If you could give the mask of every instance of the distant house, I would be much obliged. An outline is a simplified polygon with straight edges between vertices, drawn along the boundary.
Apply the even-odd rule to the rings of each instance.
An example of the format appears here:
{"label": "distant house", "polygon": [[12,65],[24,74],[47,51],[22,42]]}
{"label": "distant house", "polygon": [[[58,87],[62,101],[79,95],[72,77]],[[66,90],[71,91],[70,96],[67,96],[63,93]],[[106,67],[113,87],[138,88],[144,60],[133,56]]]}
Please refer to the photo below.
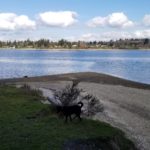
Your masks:
{"label": "distant house", "polygon": [[72,48],[77,48],[78,46],[79,45],[76,44],[72,45]]}

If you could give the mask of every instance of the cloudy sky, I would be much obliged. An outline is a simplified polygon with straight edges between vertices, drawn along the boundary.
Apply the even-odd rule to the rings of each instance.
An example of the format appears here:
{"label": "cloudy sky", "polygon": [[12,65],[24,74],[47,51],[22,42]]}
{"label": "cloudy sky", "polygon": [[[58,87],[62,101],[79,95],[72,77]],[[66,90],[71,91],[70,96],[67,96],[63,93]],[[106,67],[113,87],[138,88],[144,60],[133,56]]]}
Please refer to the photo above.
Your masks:
{"label": "cloudy sky", "polygon": [[150,38],[150,0],[52,0],[5,0],[1,1],[0,8],[0,40],[24,40],[28,38],[35,40],[42,38],[53,40],[58,40],[62,38],[73,41],[82,40],[88,41],[91,40],[115,40],[121,38]]}

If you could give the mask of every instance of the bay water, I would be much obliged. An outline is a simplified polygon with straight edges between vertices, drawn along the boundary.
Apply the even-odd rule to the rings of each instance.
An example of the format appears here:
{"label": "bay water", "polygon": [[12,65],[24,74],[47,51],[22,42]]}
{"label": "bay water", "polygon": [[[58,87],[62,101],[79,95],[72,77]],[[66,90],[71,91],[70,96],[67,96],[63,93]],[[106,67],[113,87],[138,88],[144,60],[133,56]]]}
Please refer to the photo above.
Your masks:
{"label": "bay water", "polygon": [[27,76],[37,76],[57,74],[75,72],[87,72],[87,71],[103,73],[108,74],[127,79],[144,83],[150,84],[150,51],[146,50],[64,50],[24,50],[14,50],[7,49],[3,50],[0,50],[0,79],[9,78],[13,78]]}

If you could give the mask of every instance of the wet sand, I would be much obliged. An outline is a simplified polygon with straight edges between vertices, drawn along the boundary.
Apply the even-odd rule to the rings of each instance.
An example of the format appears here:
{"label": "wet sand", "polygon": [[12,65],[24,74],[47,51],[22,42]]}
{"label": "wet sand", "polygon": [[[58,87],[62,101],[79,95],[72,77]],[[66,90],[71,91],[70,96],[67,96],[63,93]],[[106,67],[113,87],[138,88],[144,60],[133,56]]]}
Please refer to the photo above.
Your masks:
{"label": "wet sand", "polygon": [[0,80],[1,84],[5,83],[14,84],[22,84],[26,83],[35,88],[41,88],[52,91],[60,89],[64,87],[69,83],[74,80],[79,81],[79,88],[81,88],[85,91],[94,95],[99,98],[99,100],[103,103],[104,107],[104,113],[98,113],[92,118],[99,120],[107,122],[114,126],[115,126],[123,130],[126,134],[129,137],[136,143],[139,149],[144,150],[149,150],[150,144],[150,85],[146,84],[143,84],[118,78],[111,76],[103,74],[86,72],[87,73],[75,73],[59,75],[46,76],[40,77],[24,78],[14,79]]}

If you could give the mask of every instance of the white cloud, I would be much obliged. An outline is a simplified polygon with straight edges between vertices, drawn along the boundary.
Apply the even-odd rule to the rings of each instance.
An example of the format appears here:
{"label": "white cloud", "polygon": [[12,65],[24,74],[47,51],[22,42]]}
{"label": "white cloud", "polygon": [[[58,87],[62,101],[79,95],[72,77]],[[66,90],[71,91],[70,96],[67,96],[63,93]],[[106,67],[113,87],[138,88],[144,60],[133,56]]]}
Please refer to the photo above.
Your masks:
{"label": "white cloud", "polygon": [[134,36],[137,38],[150,38],[150,30],[138,30],[140,31],[135,31]]}
{"label": "white cloud", "polygon": [[36,25],[35,21],[30,20],[28,17],[29,16],[22,15],[21,16],[17,16],[14,20],[15,24],[16,24],[16,28],[26,29],[30,28],[31,29],[35,29]]}
{"label": "white cloud", "polygon": [[48,12],[40,13],[39,16],[40,21],[44,24],[48,26],[61,27],[67,27],[71,25],[72,25],[77,22],[76,16],[77,18],[77,13],[72,11],[64,11],[54,12],[50,11]]}
{"label": "white cloud", "polygon": [[117,40],[121,38],[122,39],[128,38],[132,38],[134,36],[133,33],[123,32],[112,31],[110,32],[105,32],[97,34],[89,33],[81,35],[81,37],[79,39],[83,41],[96,41],[94,40],[99,41],[106,41],[113,40]]}
{"label": "white cloud", "polygon": [[128,38],[132,38],[133,37],[133,33],[126,32],[122,32],[110,31],[112,32],[108,32],[102,33],[101,37],[102,35],[102,40],[106,41],[113,40],[124,39]]}
{"label": "white cloud", "polygon": [[143,24],[146,26],[150,26],[150,14],[148,14],[144,16],[143,20]]}
{"label": "white cloud", "polygon": [[90,20],[87,24],[88,26],[93,27],[102,26],[106,26],[120,28],[132,27],[134,24],[131,20],[129,20],[127,16],[122,12],[115,12],[117,13],[113,13],[105,17],[100,17],[102,16],[96,17]]}
{"label": "white cloud", "polygon": [[107,19],[106,17],[96,17],[94,18],[88,22],[88,26],[93,27],[101,26],[105,26],[106,25]]}
{"label": "white cloud", "polygon": [[14,13],[0,13],[0,30],[9,30],[24,29],[34,29],[36,25],[36,23],[28,18],[29,17],[25,15],[21,15],[19,16]]}
{"label": "white cloud", "polygon": [[14,30],[15,28],[15,23],[13,21],[16,16],[14,13],[0,13],[0,30]]}
{"label": "white cloud", "polygon": [[84,41],[94,41],[98,39],[99,38],[98,34],[91,33],[88,33],[86,34],[81,35],[80,39],[79,37],[79,40]]}
{"label": "white cloud", "polygon": [[150,38],[150,30],[135,30],[137,31],[129,32],[125,32],[121,31],[121,32],[118,31],[104,32],[98,34],[97,32],[97,34],[93,33],[89,33],[81,35],[78,39],[84,41],[107,41],[114,40],[123,39],[138,38]]}
{"label": "white cloud", "polygon": [[[35,29],[40,20],[40,22],[43,27],[47,26],[54,27],[67,27],[72,25],[76,23],[77,21],[77,13],[72,11],[60,11],[58,12],[46,12],[39,14],[39,20],[33,21],[35,20],[31,20],[28,16],[24,15],[18,15],[14,13],[0,13],[0,40],[18,40],[22,39],[23,40],[29,38],[34,40],[35,39],[46,38],[50,38],[50,34],[51,36],[51,40],[55,41],[60,39],[63,38],[73,41],[81,40],[84,41],[105,41],[129,38],[150,38],[150,29],[148,30],[144,25],[146,26],[150,26],[150,15],[145,15],[143,19],[143,27],[138,30],[138,26],[136,26],[137,28],[132,31],[133,30],[120,30],[120,28],[124,28],[132,26],[136,24],[134,23],[128,19],[128,18],[123,12],[113,13],[105,17],[96,17],[89,21],[87,25],[95,27],[100,26],[114,27],[118,28],[113,31],[106,30],[108,31],[104,32],[99,32],[99,34],[96,30],[98,29],[92,29],[93,33],[88,33],[89,32],[89,28],[85,27],[78,28],[74,31],[70,29],[66,30],[58,29],[53,29],[45,28],[43,31],[43,28],[39,28],[39,30],[26,30],[29,29]],[[87,30],[87,34],[80,35],[81,33],[86,32]],[[9,32],[6,31],[9,30]]]}
{"label": "white cloud", "polygon": [[150,30],[136,30],[132,32],[126,31],[115,31],[94,33],[88,33],[80,35],[73,36],[65,36],[65,35],[62,37],[61,35],[56,37],[56,36],[51,35],[51,38],[48,33],[39,34],[38,35],[36,31],[27,31],[29,32],[24,31],[23,34],[21,31],[21,34],[14,34],[14,32],[7,32],[7,34],[1,34],[0,39],[1,40],[7,41],[8,40],[27,40],[25,39],[30,38],[32,40],[38,40],[42,38],[46,38],[51,40],[53,41],[57,41],[63,38],[67,40],[72,41],[79,41],[77,40],[86,41],[104,41],[115,40],[122,39],[139,38],[150,38]]}

